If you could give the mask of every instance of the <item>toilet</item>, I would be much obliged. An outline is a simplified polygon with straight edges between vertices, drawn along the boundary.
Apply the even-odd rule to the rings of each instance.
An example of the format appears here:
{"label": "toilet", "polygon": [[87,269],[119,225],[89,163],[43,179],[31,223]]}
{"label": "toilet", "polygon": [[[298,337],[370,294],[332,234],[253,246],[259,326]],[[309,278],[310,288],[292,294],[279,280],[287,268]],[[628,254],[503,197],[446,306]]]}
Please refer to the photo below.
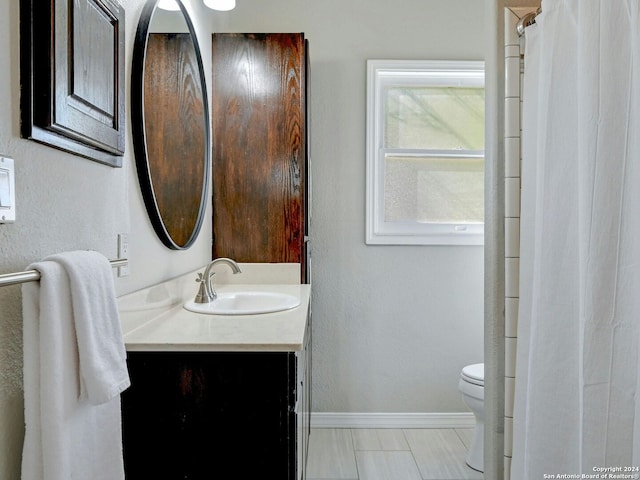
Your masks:
{"label": "toilet", "polygon": [[469,466],[474,469],[483,472],[484,468],[483,462],[484,458],[484,451],[483,447],[484,441],[484,363],[479,363],[466,366],[462,369],[458,386],[464,401],[474,414],[476,423],[470,447],[467,454],[466,461]]}

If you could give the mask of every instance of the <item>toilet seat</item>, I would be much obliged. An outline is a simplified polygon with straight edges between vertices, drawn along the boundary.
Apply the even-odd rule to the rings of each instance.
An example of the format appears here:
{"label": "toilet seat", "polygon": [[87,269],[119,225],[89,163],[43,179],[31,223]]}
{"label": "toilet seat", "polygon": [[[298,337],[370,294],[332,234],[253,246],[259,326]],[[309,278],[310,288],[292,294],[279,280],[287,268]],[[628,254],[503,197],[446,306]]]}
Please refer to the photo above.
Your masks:
{"label": "toilet seat", "polygon": [[462,380],[469,383],[483,387],[484,387],[484,363],[479,363],[466,366],[462,369],[461,376]]}

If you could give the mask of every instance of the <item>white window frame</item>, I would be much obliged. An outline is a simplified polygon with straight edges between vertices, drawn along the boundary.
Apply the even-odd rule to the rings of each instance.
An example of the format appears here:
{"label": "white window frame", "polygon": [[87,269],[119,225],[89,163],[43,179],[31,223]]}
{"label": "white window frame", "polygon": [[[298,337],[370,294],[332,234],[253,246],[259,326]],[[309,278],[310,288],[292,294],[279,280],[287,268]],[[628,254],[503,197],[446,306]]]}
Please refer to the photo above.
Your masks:
{"label": "white window frame", "polygon": [[[443,224],[412,222],[384,222],[384,175],[385,155],[398,153],[397,149],[384,149],[384,116],[383,87],[390,85],[448,85],[478,87],[484,87],[484,61],[367,60],[366,190],[366,244],[375,245],[484,245],[484,224]],[[484,157],[484,151],[463,151],[457,153],[453,150],[415,150],[401,149],[402,155],[421,155],[427,154],[443,156]]]}

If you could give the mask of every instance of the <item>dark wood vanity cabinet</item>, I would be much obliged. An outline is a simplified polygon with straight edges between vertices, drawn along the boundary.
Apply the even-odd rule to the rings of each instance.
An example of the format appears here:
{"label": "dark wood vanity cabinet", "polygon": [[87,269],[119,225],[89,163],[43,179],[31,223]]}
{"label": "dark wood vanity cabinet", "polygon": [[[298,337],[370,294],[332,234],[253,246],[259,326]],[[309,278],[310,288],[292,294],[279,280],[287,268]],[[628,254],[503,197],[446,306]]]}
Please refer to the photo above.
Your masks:
{"label": "dark wood vanity cabinet", "polygon": [[122,395],[123,437],[126,478],[130,480],[167,479],[221,479],[262,478],[304,480],[309,430],[309,393],[310,350],[306,339],[303,352],[128,352],[128,363],[132,386]]}
{"label": "dark wood vanity cabinet", "polygon": [[308,283],[309,231],[309,168],[307,115],[308,101],[308,45],[302,33],[214,33],[212,39],[212,120],[213,142],[212,170],[213,200],[213,257],[230,257],[240,262],[274,263],[279,262],[301,263],[302,283]]}

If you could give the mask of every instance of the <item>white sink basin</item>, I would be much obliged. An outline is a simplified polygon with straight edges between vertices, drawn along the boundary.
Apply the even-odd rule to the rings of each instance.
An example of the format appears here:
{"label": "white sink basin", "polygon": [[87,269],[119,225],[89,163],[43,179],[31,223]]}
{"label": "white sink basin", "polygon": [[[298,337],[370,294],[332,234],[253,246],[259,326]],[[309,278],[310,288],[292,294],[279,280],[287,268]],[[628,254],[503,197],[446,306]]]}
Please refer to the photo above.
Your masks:
{"label": "white sink basin", "polygon": [[183,307],[191,312],[218,315],[246,315],[270,313],[292,309],[300,305],[300,299],[293,295],[275,292],[251,291],[245,291],[241,292],[226,292],[222,293],[218,292],[217,297],[212,303],[204,304],[191,301],[185,303]]}

